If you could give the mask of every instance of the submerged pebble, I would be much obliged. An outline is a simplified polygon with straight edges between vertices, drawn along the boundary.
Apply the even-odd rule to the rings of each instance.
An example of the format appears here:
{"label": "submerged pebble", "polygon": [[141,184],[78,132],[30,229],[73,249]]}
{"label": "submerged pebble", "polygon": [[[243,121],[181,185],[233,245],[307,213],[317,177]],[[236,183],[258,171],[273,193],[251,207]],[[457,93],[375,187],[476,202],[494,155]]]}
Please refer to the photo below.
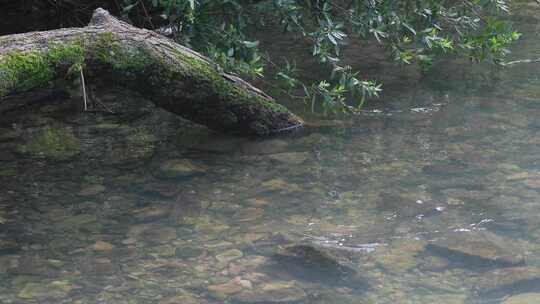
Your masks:
{"label": "submerged pebble", "polygon": [[211,294],[214,297],[220,299],[224,299],[228,296],[239,292],[246,288],[237,282],[238,281],[233,280],[231,281],[223,284],[213,285],[208,286],[208,290]]}
{"label": "submerged pebble", "polygon": [[172,159],[164,162],[160,164],[158,172],[158,176],[165,178],[178,178],[189,177],[195,175],[202,174],[207,171],[201,166],[188,159]]}
{"label": "submerged pebble", "polygon": [[270,155],[269,158],[278,162],[291,165],[299,165],[305,162],[309,157],[309,153],[305,152],[285,152],[283,153],[279,153]]}
{"label": "submerged pebble", "polygon": [[68,281],[54,281],[49,283],[28,283],[18,292],[18,297],[25,300],[39,301],[52,300],[58,300],[66,297],[69,292],[74,288]]}
{"label": "submerged pebble", "polygon": [[90,249],[97,251],[108,252],[112,251],[114,248],[114,247],[111,243],[103,241],[97,241],[97,242],[90,246]]}
{"label": "submerged pebble", "polygon": [[78,194],[81,196],[94,196],[99,194],[105,191],[106,189],[106,187],[102,185],[98,184],[94,185],[90,185],[86,186],[86,185],[80,190]]}
{"label": "submerged pebble", "polygon": [[170,205],[156,205],[158,204],[138,209],[132,211],[134,218],[143,223],[155,221],[171,216],[172,208]]}
{"label": "submerged pebble", "polygon": [[183,294],[165,298],[160,300],[158,304],[205,304],[208,302],[203,299],[192,294],[186,293],[187,294]]}
{"label": "submerged pebble", "polygon": [[233,300],[237,302],[246,304],[251,303],[293,303],[305,300],[307,296],[306,292],[302,289],[294,285],[294,282],[286,282],[277,281],[273,282],[269,282],[257,287],[253,290],[244,291],[233,296]]}
{"label": "submerged pebble", "polygon": [[228,250],[215,256],[216,259],[220,262],[225,263],[223,262],[228,262],[241,258],[243,255],[242,251],[241,251],[237,249],[231,249],[229,250]]}

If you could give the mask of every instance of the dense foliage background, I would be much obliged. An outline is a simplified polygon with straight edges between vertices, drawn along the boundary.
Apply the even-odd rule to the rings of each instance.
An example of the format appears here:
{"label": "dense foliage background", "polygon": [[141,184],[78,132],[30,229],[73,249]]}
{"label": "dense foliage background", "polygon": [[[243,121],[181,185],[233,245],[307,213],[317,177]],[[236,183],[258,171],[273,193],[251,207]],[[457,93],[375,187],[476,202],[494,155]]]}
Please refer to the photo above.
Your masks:
{"label": "dense foliage background", "polygon": [[[360,79],[352,67],[342,62],[342,48],[353,40],[370,41],[384,45],[389,57],[399,64],[416,64],[422,70],[428,70],[438,56],[465,56],[474,61],[487,61],[498,63],[508,52],[508,46],[520,36],[504,19],[503,15],[509,13],[509,3],[504,0],[268,0],[135,0],[89,1],[71,0],[51,1],[24,1],[16,5],[2,4],[5,14],[15,16],[25,10],[27,14],[40,14],[50,21],[50,15],[54,15],[55,24],[43,21],[51,27],[78,25],[85,24],[93,9],[98,6],[103,6],[128,21],[137,25],[158,30],[183,44],[201,52],[215,60],[226,70],[248,78],[269,77],[276,78],[283,91],[322,109],[326,113],[353,112],[361,107],[367,97],[376,96],[381,89],[381,85],[369,79]],[[310,83],[305,83],[299,80],[294,58],[284,60],[271,58],[261,49],[254,33],[269,28],[278,28],[289,36],[295,35],[308,42],[310,47],[309,51],[321,65],[330,70],[329,77]],[[265,73],[265,68],[270,65],[273,74]]]}

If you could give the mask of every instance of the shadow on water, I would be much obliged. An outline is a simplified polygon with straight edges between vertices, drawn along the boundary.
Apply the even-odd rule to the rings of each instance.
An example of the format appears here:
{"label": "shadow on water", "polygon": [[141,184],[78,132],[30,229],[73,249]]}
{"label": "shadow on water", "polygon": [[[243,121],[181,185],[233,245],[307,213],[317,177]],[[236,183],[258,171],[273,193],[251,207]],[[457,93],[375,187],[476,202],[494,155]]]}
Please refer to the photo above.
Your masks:
{"label": "shadow on water", "polygon": [[465,253],[434,244],[428,244],[425,249],[425,255],[433,255],[447,259],[450,263],[440,270],[445,270],[454,267],[466,269],[473,271],[485,271],[508,267],[514,267],[525,266],[525,260],[517,261],[510,261],[503,259],[489,259],[479,256]]}

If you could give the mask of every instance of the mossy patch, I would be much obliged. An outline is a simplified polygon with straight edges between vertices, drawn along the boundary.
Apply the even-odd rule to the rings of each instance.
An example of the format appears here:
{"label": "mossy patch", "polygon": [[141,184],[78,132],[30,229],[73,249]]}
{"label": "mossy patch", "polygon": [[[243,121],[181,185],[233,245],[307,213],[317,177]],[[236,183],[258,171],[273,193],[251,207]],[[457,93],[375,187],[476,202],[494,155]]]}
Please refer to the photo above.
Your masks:
{"label": "mossy patch", "polygon": [[23,92],[34,88],[45,87],[49,85],[55,76],[55,72],[60,66],[65,67],[71,70],[75,67],[80,67],[84,61],[84,48],[81,42],[75,42],[64,45],[59,45],[51,46],[47,52],[40,52],[36,51],[26,52],[12,52],[0,57],[0,97],[5,96],[13,92]]}
{"label": "mossy patch", "polygon": [[84,66],[87,55],[95,56],[98,61],[110,65],[114,70],[128,73],[141,71],[151,63],[149,56],[139,48],[126,46],[121,43],[112,32],[98,35],[97,40],[84,42],[81,38],[65,44],[53,44],[45,51],[20,52],[16,51],[0,56],[0,97],[13,93],[23,92],[32,89],[50,86],[54,78],[63,77],[67,75],[56,75],[57,71],[72,73],[77,72]]}
{"label": "mossy patch", "polygon": [[51,47],[45,56],[48,62],[52,67],[56,67],[61,66],[70,67],[70,69],[75,69],[79,68],[84,64],[85,58],[85,52],[84,43],[81,41],[76,41],[71,43],[64,46],[62,45],[55,45]]}
{"label": "mossy patch", "polygon": [[139,72],[151,64],[152,61],[147,54],[138,47],[134,47],[124,44],[111,32],[107,32],[99,34],[96,42],[92,47],[92,52],[94,55],[100,62],[109,64],[114,70],[122,72]]}
{"label": "mossy patch", "polygon": [[44,86],[52,79],[53,73],[51,68],[50,68],[45,56],[37,52],[24,53],[12,52],[14,53],[9,53],[0,59],[0,97],[6,95],[12,91],[25,91],[35,87],[40,87]]}
{"label": "mossy patch", "polygon": [[49,127],[44,129],[27,143],[20,147],[20,152],[27,153],[37,156],[57,160],[66,160],[80,153],[81,150],[79,141],[70,129],[60,128],[53,128]]}
{"label": "mossy patch", "polygon": [[184,74],[197,80],[199,83],[208,85],[211,91],[217,93],[220,98],[233,101],[237,104],[258,104],[279,113],[290,113],[283,105],[270,101],[263,97],[255,94],[249,94],[246,90],[236,87],[221,76],[217,68],[208,63],[180,52],[176,52],[179,59],[186,64]]}

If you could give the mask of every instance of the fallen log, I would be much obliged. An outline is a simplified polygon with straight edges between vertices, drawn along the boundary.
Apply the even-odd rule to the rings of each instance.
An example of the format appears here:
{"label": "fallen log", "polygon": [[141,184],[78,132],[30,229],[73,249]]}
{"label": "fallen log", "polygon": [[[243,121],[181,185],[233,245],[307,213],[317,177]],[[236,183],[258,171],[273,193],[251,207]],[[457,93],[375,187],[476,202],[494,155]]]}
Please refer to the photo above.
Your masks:
{"label": "fallen log", "polygon": [[5,102],[10,102],[8,96],[42,88],[49,88],[59,83],[68,76],[79,77],[81,70],[87,82],[98,81],[119,84],[142,93],[158,106],[190,120],[207,126],[215,130],[255,135],[266,135],[300,127],[304,124],[302,120],[263,92],[237,77],[223,72],[217,65],[198,53],[152,31],[136,28],[111,16],[106,10],[99,8],[94,11],[92,19],[87,27],[79,28],[70,28],[39,32],[33,32],[0,37],[0,106]]}

